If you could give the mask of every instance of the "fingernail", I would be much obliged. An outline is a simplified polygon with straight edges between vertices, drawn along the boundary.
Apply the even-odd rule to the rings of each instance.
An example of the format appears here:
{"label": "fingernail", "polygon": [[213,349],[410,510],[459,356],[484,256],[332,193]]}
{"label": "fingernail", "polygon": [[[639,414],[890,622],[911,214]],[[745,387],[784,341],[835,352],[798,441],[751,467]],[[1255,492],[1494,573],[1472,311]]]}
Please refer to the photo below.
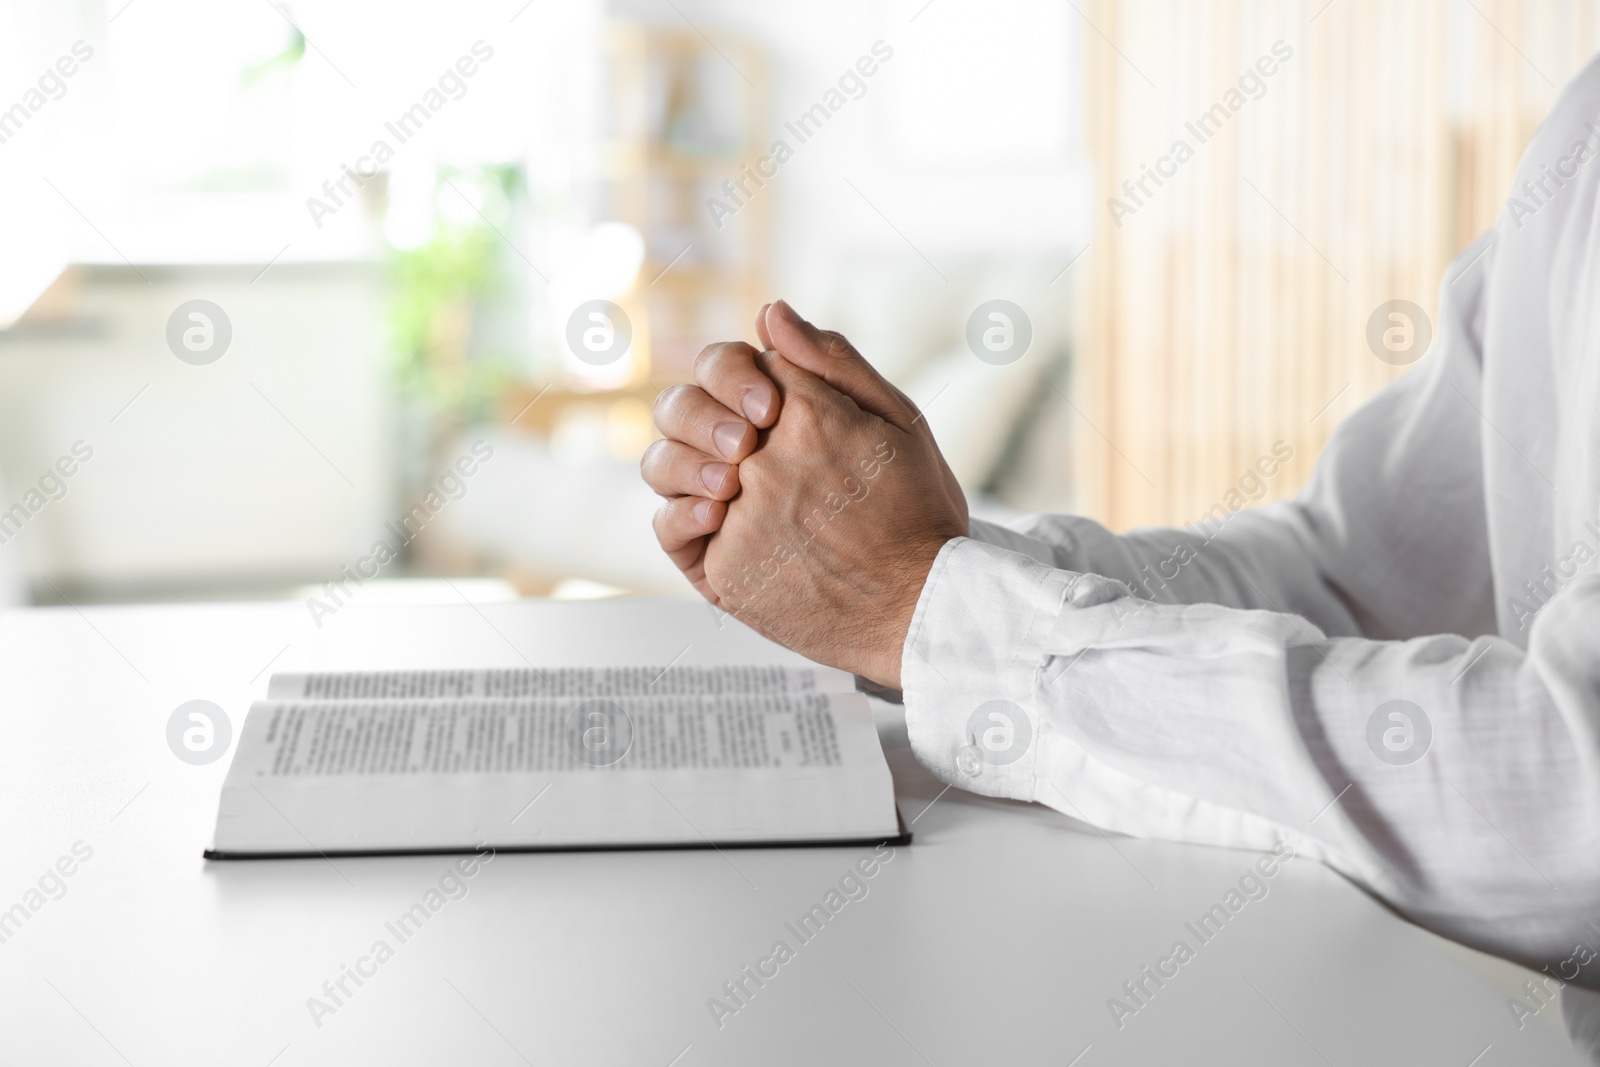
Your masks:
{"label": "fingernail", "polygon": [[714,493],[721,491],[732,469],[730,465],[722,463],[709,463],[702,467],[701,480],[705,487]]}
{"label": "fingernail", "polygon": [[718,448],[725,456],[732,457],[738,452],[744,436],[744,424],[728,423],[720,426],[713,432],[713,439]]}
{"label": "fingernail", "polygon": [[780,316],[793,325],[800,325],[803,321],[796,311],[784,300],[779,299],[774,305]]}
{"label": "fingernail", "polygon": [[760,387],[756,387],[747,391],[743,398],[741,406],[747,417],[755,423],[759,423],[764,420],[771,407],[771,398],[767,389]]}
{"label": "fingernail", "polygon": [[695,522],[700,525],[705,525],[709,520],[712,502],[708,500],[701,500],[694,504],[691,510]]}

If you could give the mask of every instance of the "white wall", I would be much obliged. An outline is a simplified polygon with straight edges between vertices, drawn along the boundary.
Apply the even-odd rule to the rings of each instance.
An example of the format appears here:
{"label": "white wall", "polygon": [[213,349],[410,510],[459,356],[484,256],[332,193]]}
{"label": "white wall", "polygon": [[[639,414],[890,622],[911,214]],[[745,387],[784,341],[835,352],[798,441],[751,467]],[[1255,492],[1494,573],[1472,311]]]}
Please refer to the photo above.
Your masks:
{"label": "white wall", "polygon": [[[46,504],[0,552],[48,596],[47,579],[65,587],[89,583],[111,590],[226,582],[230,588],[279,580],[322,580],[372,544],[391,508],[390,464],[387,457],[388,389],[382,359],[385,325],[380,277],[374,267],[278,264],[252,284],[260,266],[194,270],[140,267],[149,284],[130,268],[90,268],[72,317],[59,325],[0,333],[0,470],[7,488],[0,510],[9,508],[80,439],[94,454],[69,480],[65,497]],[[197,296],[220,304],[231,320],[233,335],[228,352],[211,365],[194,366],[178,360],[165,343],[166,319],[178,304]]]}

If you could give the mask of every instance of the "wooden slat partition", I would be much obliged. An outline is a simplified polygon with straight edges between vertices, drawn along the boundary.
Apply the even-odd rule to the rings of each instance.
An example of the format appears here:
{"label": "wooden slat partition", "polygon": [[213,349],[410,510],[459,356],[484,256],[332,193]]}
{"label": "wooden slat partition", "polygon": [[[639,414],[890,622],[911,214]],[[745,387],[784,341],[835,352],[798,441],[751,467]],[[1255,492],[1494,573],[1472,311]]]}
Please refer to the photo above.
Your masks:
{"label": "wooden slat partition", "polygon": [[[1084,3],[1085,127],[1099,188],[1093,242],[1078,272],[1076,508],[1115,527],[1191,523],[1227,497],[1258,459],[1285,441],[1296,456],[1268,485],[1266,500],[1294,494],[1338,421],[1404,369],[1381,362],[1365,346],[1367,317],[1384,301],[1404,297],[1435,316],[1438,283],[1449,260],[1502,211],[1519,155],[1561,86],[1594,54],[1600,22],[1594,0],[1305,0],[1092,0]],[[1249,101],[1202,144],[1189,127],[1280,39],[1294,51]],[[1195,153],[1117,226],[1106,203],[1166,154],[1181,137]]]}

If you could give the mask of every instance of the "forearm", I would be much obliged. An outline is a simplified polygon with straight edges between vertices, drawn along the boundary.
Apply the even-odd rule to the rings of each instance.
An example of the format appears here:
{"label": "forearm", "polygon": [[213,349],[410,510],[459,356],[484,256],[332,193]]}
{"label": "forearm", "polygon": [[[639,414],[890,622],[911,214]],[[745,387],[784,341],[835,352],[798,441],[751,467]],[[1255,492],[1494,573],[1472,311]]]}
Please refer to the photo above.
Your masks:
{"label": "forearm", "polygon": [[1346,602],[1325,579],[1295,504],[1280,504],[1233,515],[1212,525],[1194,529],[1142,528],[1118,536],[1089,518],[1061,515],[1032,515],[1007,526],[972,520],[972,537],[1064,570],[1097,574],[1126,584],[1133,596],[1157,604],[1214,604],[1234,608],[1282,612],[1302,616],[1330,635],[1358,634],[1360,625]]}
{"label": "forearm", "polygon": [[1186,530],[1140,529],[1118,536],[1086,518],[1035,515],[1002,529],[974,520],[973,536],[1061,569],[1105,575],[1127,584],[1134,594],[1155,604],[1209,604],[1298,615],[1327,635],[1402,638],[1431,633],[1474,635],[1497,632],[1489,579],[1491,564],[1481,461],[1483,422],[1472,398],[1481,394],[1482,279],[1494,260],[1488,235],[1462,253],[1460,262],[1479,267],[1440,286],[1437,346],[1422,367],[1392,383],[1340,424],[1319,458],[1313,477],[1296,499],[1228,514]]}
{"label": "forearm", "polygon": [[[1438,635],[1400,643],[1330,637],[1296,616],[1207,605],[1166,605],[1137,601],[1105,578],[1062,570],[969,539],[948,543],[929,577],[908,635],[902,668],[910,739],[919,758],[943,778],[978,792],[1038,801],[1101,826],[1139,835],[1265,850],[1284,839],[1362,884],[1417,921],[1457,939],[1532,962],[1569,955],[1578,914],[1600,906],[1600,651],[1577,635],[1600,630],[1600,580],[1573,587],[1545,609],[1527,654],[1500,640]],[[1427,745],[1423,758],[1407,766],[1385,761],[1368,737],[1375,713],[1397,698],[1414,704],[1412,745]],[[1026,719],[1022,752],[990,756],[972,713],[998,699],[1010,701]],[[1377,738],[1398,722],[1380,714]]]}

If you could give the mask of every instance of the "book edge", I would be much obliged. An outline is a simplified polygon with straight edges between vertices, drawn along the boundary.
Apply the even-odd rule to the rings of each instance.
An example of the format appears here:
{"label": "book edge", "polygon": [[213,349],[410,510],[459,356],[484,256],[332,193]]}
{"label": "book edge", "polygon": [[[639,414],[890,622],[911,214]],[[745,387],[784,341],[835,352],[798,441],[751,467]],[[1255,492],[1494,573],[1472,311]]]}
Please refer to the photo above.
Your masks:
{"label": "book edge", "polygon": [[[625,851],[735,850],[786,848],[874,847],[879,845],[908,846],[914,839],[897,802],[896,811],[899,833],[890,837],[818,838],[739,841],[718,843],[710,841],[576,844],[564,845],[522,845],[493,847],[496,853],[627,852]],[[236,861],[290,859],[313,859],[478,854],[484,846],[463,845],[409,849],[251,852],[208,848],[202,852],[203,859],[215,861]]]}

